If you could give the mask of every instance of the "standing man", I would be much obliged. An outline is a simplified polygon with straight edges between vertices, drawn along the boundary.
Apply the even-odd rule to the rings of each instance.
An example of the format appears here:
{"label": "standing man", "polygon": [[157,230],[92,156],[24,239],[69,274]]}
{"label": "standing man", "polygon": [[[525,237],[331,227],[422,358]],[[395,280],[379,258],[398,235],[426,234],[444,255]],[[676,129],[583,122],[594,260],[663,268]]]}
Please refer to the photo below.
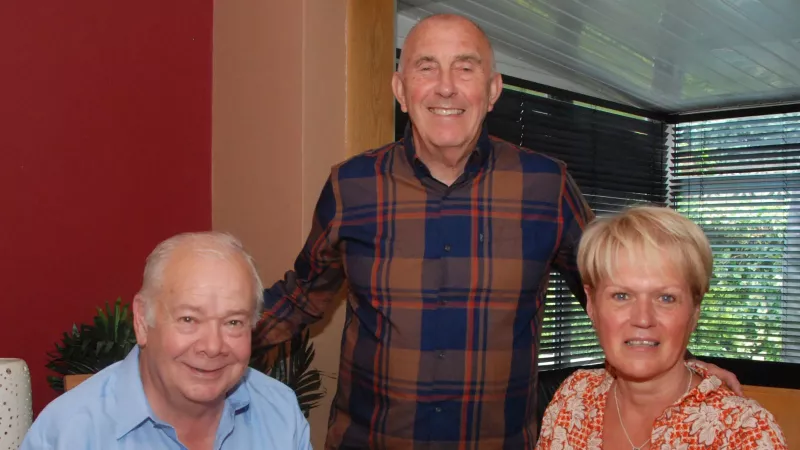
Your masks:
{"label": "standing man", "polygon": [[291,272],[265,293],[266,313],[258,333],[267,342],[281,342],[322,317],[332,299],[347,280],[347,307],[337,391],[332,405],[326,449],[532,449],[536,442],[535,405],[538,349],[544,300],[551,268],[560,271],[581,303],[585,300],[575,261],[580,234],[593,215],[562,162],[488,136],[484,120],[502,92],[502,77],[495,71],[493,51],[485,34],[471,21],[454,15],[436,15],[419,22],[408,35],[392,85],[397,100],[411,120],[402,140],[357,156],[333,168],[318,201],[311,233]]}

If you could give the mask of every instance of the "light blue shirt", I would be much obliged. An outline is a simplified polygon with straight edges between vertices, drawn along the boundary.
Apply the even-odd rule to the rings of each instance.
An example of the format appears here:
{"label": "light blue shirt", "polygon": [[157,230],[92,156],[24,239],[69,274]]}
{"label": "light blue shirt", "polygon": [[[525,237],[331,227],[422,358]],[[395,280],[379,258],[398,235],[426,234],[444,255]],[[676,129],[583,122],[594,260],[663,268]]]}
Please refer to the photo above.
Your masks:
{"label": "light blue shirt", "polygon": [[[40,414],[26,435],[20,450],[139,450],[145,449],[184,450],[173,427],[155,417],[145,395],[139,371],[139,351],[137,346],[125,359],[97,373],[73,389],[54,400]],[[216,434],[214,450],[272,449],[277,450],[311,450],[308,422],[301,413],[294,392],[282,383],[252,369],[247,369],[241,383],[228,395]]]}

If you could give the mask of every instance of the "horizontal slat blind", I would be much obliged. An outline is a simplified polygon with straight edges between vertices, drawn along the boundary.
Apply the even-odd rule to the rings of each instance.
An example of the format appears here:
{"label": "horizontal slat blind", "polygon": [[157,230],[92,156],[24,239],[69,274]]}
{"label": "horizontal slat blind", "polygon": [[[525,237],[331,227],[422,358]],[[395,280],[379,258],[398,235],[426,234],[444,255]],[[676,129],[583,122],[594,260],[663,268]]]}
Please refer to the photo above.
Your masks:
{"label": "horizontal slat blind", "polygon": [[674,147],[670,154],[669,189],[672,206],[702,226],[711,242],[715,258],[714,276],[711,290],[703,302],[701,321],[691,341],[690,350],[697,355],[800,363],[800,114],[794,113],[679,124],[674,127]]}
{"label": "horizontal slat blind", "polygon": [[[633,204],[647,203],[666,204],[666,160],[665,131],[661,123],[586,105],[563,101],[507,84],[487,122],[490,134],[527,148],[552,156],[564,162],[592,208],[599,215],[616,211]],[[590,364],[602,361],[603,355],[585,312],[557,273],[552,273],[544,313],[544,323],[539,355],[539,365],[542,370]]]}

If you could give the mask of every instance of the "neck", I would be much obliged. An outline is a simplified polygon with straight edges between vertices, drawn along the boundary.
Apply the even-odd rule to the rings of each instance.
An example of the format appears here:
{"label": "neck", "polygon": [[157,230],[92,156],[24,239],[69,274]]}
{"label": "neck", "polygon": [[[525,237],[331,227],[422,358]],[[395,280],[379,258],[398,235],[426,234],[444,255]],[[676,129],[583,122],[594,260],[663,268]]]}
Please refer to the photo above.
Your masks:
{"label": "neck", "polygon": [[439,147],[427,145],[414,130],[414,147],[418,158],[423,162],[430,172],[432,177],[444,184],[450,186],[462,175],[471,154],[477,144],[478,137],[477,136],[465,146],[453,147]]}
{"label": "neck", "polygon": [[682,361],[667,372],[653,379],[643,381],[633,380],[622,375],[617,376],[618,400],[629,409],[648,416],[655,414],[653,418],[658,417],[664,410],[682,397],[687,392],[687,386],[694,387],[695,381]]}
{"label": "neck", "polygon": [[155,376],[150,369],[146,358],[142,358],[140,352],[139,366],[144,392],[148,402],[155,416],[160,420],[169,424],[174,428],[179,436],[190,436],[215,435],[224,406],[224,398],[220,399],[212,404],[202,404],[190,401],[176,392],[170,392],[159,377]]}

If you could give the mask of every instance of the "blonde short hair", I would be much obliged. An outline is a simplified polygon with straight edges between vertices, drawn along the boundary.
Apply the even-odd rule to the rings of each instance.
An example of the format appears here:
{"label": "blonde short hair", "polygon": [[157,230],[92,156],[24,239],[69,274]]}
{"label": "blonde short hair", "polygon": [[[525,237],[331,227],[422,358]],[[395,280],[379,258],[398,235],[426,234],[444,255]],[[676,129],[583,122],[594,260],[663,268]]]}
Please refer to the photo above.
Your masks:
{"label": "blonde short hair", "polygon": [[700,227],[679,213],[667,207],[647,206],[634,206],[620,213],[595,220],[584,233],[578,250],[578,266],[584,284],[592,291],[605,279],[612,278],[616,268],[616,259],[621,250],[628,252],[631,258],[640,257],[643,265],[653,265],[660,266],[667,262],[671,262],[675,268],[683,273],[694,297],[695,304],[699,304],[709,289],[713,266],[713,258],[709,241]]}

